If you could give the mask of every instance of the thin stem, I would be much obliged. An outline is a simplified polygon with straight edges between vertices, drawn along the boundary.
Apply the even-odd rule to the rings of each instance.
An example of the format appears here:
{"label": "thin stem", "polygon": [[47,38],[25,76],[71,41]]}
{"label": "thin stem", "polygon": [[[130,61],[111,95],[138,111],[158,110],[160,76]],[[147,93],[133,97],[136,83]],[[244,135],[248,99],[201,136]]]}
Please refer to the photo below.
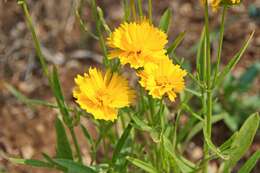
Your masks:
{"label": "thin stem", "polygon": [[21,0],[17,2],[22,6],[26,19],[26,22],[31,32],[33,38],[34,44],[36,51],[36,53],[38,57],[44,73],[49,80],[51,86],[50,77],[49,79],[49,74],[46,61],[45,60],[44,56],[41,50],[41,46],[36,34],[32,21],[31,16],[30,16],[26,0]]}
{"label": "thin stem", "polygon": [[142,0],[138,0],[138,10],[140,18],[141,20],[143,16],[142,5]]}
{"label": "thin stem", "polygon": [[73,126],[72,128],[69,128],[72,138],[76,151],[77,155],[78,158],[80,163],[82,163],[82,160],[81,151],[77,140]]}
{"label": "thin stem", "polygon": [[154,98],[153,100],[152,96],[148,95],[148,101],[150,109],[150,113],[152,121],[154,120],[154,112],[155,114],[154,105]]}
{"label": "thin stem", "polygon": [[213,88],[216,82],[217,75],[219,71],[219,68],[221,59],[222,49],[224,34],[225,18],[227,10],[227,6],[225,5],[224,5],[222,13],[221,24],[220,32],[219,43],[217,57],[217,63],[214,75],[214,78],[212,86]]}
{"label": "thin stem", "polygon": [[[211,87],[211,61],[210,54],[211,56],[210,49],[210,44],[209,25],[208,6],[208,0],[205,0],[204,8],[205,18],[205,30],[206,38],[204,48],[204,66],[203,64],[204,71],[204,75],[202,76],[207,77],[203,79],[205,84],[206,84],[206,90],[204,87],[202,90],[202,95],[203,111],[205,120],[206,136],[207,134],[210,139],[211,137],[211,127],[212,107],[212,93],[210,89]],[[204,158],[207,158],[209,154],[209,150],[208,146],[205,141],[204,144]],[[208,162],[207,160],[203,166],[203,172],[206,173],[208,169]]]}
{"label": "thin stem", "polygon": [[104,65],[108,68],[110,65],[108,58],[108,54],[106,46],[104,37],[103,36],[101,26],[102,28],[102,23],[100,18],[98,14],[96,2],[96,0],[95,0],[91,1],[91,3],[92,13],[96,22],[96,27],[99,40],[99,43],[104,55],[104,60],[103,58]]}
{"label": "thin stem", "polygon": [[130,9],[129,5],[128,0],[123,0],[124,14],[124,21],[128,21],[127,22],[129,21],[130,13]]}
{"label": "thin stem", "polygon": [[148,3],[148,8],[149,20],[151,24],[152,22],[152,0],[149,0]]}
{"label": "thin stem", "polygon": [[135,1],[134,0],[130,0],[130,4],[132,13],[132,17],[133,21],[136,21],[137,17],[136,16],[136,12]]}

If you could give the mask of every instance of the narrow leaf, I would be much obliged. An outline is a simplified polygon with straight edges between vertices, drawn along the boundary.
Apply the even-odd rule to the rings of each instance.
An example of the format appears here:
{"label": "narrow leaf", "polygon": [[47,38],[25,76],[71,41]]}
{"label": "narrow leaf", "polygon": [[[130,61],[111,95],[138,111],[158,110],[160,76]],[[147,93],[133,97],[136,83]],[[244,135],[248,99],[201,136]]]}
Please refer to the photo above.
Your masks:
{"label": "narrow leaf", "polygon": [[173,146],[169,140],[164,136],[163,139],[163,143],[166,150],[172,158],[177,165],[178,167],[181,171],[181,172],[185,173],[189,173],[194,171],[195,169],[195,165],[187,160],[183,158],[180,158],[175,152]]}
{"label": "narrow leaf", "polygon": [[92,147],[94,146],[94,142],[93,139],[86,128],[81,124],[80,126],[84,135],[88,141],[89,143]]}
{"label": "narrow leaf", "polygon": [[130,133],[132,128],[132,125],[129,123],[127,127],[124,131],[117,143],[116,147],[113,154],[112,160],[112,164],[113,166],[116,162],[116,161],[119,157],[119,155]]}
{"label": "narrow leaf", "polygon": [[64,121],[67,126],[71,126],[72,122],[69,113],[69,111],[65,103],[61,88],[59,79],[58,75],[57,68],[54,66],[52,74],[52,79],[51,77],[52,83],[52,89],[56,99],[60,112],[62,115]]}
{"label": "narrow leaf", "polygon": [[182,41],[184,39],[185,33],[186,32],[181,32],[174,41],[167,49],[167,55],[171,55],[179,45]]}
{"label": "narrow leaf", "polygon": [[227,160],[229,157],[228,156],[223,154],[220,149],[215,146],[211,140],[208,134],[206,134],[206,130],[204,130],[204,137],[207,144],[211,151],[221,158],[225,160]]}
{"label": "narrow leaf", "polygon": [[56,162],[60,165],[66,168],[68,173],[98,173],[95,170],[89,167],[73,161],[72,160],[62,159],[55,159],[55,163]]}
{"label": "narrow leaf", "polygon": [[238,133],[231,146],[231,150],[233,147],[233,149],[230,154],[230,159],[225,162],[224,168],[224,172],[229,172],[229,170],[233,168],[235,165],[241,158],[246,152],[249,148],[252,143],[257,130],[259,125],[259,117],[258,113],[254,113],[256,114],[253,114],[247,119],[238,132]]}
{"label": "narrow leaf", "polygon": [[254,32],[252,32],[248,39],[244,44],[237,54],[231,59],[224,69],[219,75],[217,79],[217,83],[216,83],[217,85],[221,83],[227,74],[231,71],[232,71],[232,70],[239,61],[246,50],[250,42],[251,41],[254,34]]}
{"label": "narrow leaf", "polygon": [[158,171],[150,164],[135,158],[129,157],[128,155],[127,160],[128,160],[133,164],[138,167],[147,172],[152,173],[158,173]]}
{"label": "narrow leaf", "polygon": [[16,164],[20,164],[27,165],[35,167],[51,168],[52,168],[54,167],[50,164],[46,162],[38,160],[28,159],[12,158],[8,158],[9,161]]}
{"label": "narrow leaf", "polygon": [[160,20],[159,24],[159,28],[166,33],[168,32],[171,19],[172,15],[171,10],[168,8],[163,14]]}
{"label": "narrow leaf", "polygon": [[[202,130],[204,122],[200,122],[196,124],[190,131],[190,132],[187,137],[185,141],[186,144],[189,140],[190,140],[197,134]],[[225,114],[218,114],[220,115],[216,115],[212,117],[212,124],[216,123],[217,122],[222,120],[227,115]]]}
{"label": "narrow leaf", "polygon": [[56,105],[43,100],[33,99],[31,99],[27,97],[17,90],[17,89],[10,85],[6,83],[5,82],[5,86],[9,91],[12,95],[13,95],[19,100],[23,103],[28,105],[31,106],[37,105],[41,105],[53,108],[57,108],[57,106]]}
{"label": "narrow leaf", "polygon": [[238,173],[247,173],[251,172],[251,171],[256,164],[257,162],[260,158],[260,151],[256,151],[246,162],[241,168]]}
{"label": "narrow leaf", "polygon": [[144,122],[136,116],[134,114],[133,116],[131,116],[132,121],[133,119],[132,123],[134,127],[135,125],[135,127],[144,131],[148,131],[149,132],[153,131],[153,128],[149,126]]}
{"label": "narrow leaf", "polygon": [[69,141],[67,137],[65,129],[60,119],[58,118],[57,118],[55,123],[57,143],[57,150],[56,157],[59,158],[64,159],[68,159],[73,160],[72,150],[71,149]]}

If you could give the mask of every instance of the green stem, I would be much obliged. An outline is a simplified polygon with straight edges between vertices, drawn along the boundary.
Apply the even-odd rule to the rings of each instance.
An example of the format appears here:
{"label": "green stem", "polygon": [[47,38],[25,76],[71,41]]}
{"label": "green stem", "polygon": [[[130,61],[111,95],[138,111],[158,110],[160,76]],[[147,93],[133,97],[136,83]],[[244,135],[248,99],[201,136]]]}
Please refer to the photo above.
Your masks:
{"label": "green stem", "polygon": [[18,1],[18,5],[19,3],[22,7],[26,18],[26,22],[31,32],[33,38],[34,44],[36,51],[37,57],[38,57],[44,73],[49,80],[51,86],[50,77],[49,79],[49,74],[46,61],[45,60],[44,56],[41,50],[41,46],[36,34],[32,21],[31,16],[30,16],[26,0],[22,0]]}
{"label": "green stem", "polygon": [[82,158],[80,149],[75,133],[73,126],[72,128],[69,128],[72,138],[73,142],[74,143],[77,155],[78,158],[80,163],[82,163]]}
{"label": "green stem", "polygon": [[102,33],[102,22],[98,14],[96,2],[96,0],[92,0],[91,3],[92,13],[96,22],[96,27],[99,40],[99,43],[104,55],[104,57],[103,62],[106,68],[109,68],[110,66],[110,64],[108,58],[108,54],[105,42],[105,40]]}
{"label": "green stem", "polygon": [[140,18],[141,20],[143,16],[142,5],[142,0],[138,0],[138,9]]}
{"label": "green stem", "polygon": [[212,88],[213,88],[216,82],[218,71],[219,73],[219,68],[221,59],[222,49],[224,34],[225,18],[227,10],[227,6],[225,5],[224,5],[222,13],[221,23],[220,32],[219,43],[217,57],[217,63],[214,75],[214,79],[213,81]]}
{"label": "green stem", "polygon": [[136,21],[137,17],[136,16],[136,12],[135,1],[134,0],[130,0],[130,4],[132,13],[132,20],[135,21]]}
{"label": "green stem", "polygon": [[[204,70],[205,72],[204,77],[207,77],[203,79],[205,84],[206,84],[206,88],[203,88],[202,91],[203,109],[205,121],[206,135],[208,135],[209,138],[211,138],[211,127],[212,107],[212,102],[211,83],[211,61],[210,54],[211,56],[210,49],[210,44],[209,25],[208,6],[208,1],[206,0],[205,1],[204,7],[205,11],[205,30],[206,38],[204,48]],[[204,144],[204,159],[206,159],[209,155],[209,149],[205,141]],[[203,167],[203,172],[206,173],[208,169],[208,161],[206,161]]]}
{"label": "green stem", "polygon": [[150,110],[150,114],[152,122],[153,124],[154,122],[154,116],[155,112],[154,107],[154,98],[153,100],[152,96],[148,95],[148,101]]}
{"label": "green stem", "polygon": [[151,24],[152,22],[152,0],[149,0],[148,3],[148,8],[149,20]]}
{"label": "green stem", "polygon": [[129,5],[128,0],[123,0],[124,14],[124,21],[129,22],[130,14],[130,9]]}

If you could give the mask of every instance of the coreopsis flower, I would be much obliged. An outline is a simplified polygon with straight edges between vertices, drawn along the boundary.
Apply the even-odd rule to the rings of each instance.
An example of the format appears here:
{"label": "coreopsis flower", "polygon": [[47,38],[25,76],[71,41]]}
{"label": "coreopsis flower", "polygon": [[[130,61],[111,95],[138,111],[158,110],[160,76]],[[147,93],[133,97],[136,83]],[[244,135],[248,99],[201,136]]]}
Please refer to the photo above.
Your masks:
{"label": "coreopsis flower", "polygon": [[108,37],[107,41],[108,47],[112,48],[109,54],[109,59],[112,59],[118,57],[123,65],[129,63],[131,67],[136,69],[144,66],[148,62],[152,62],[156,61],[164,56],[165,52],[164,48],[167,43],[167,35],[162,31],[155,27],[146,20],[144,20],[138,23],[135,22],[127,23],[126,22],[122,24]]}
{"label": "coreopsis flower", "polygon": [[156,98],[161,99],[164,95],[168,95],[169,99],[172,101],[174,101],[177,95],[176,94],[181,92],[184,88],[185,87],[184,78],[186,75],[186,71],[182,69],[181,69],[179,65],[174,65],[170,59],[166,56],[165,57],[165,58],[156,65],[154,64],[146,64],[143,70],[137,74],[140,78],[140,82],[141,86],[145,88],[153,98]]}
{"label": "coreopsis flower", "polygon": [[88,74],[85,73],[83,76],[79,75],[75,78],[76,87],[73,92],[73,96],[77,99],[76,101],[80,106],[80,107],[93,115],[95,119],[99,119],[108,120],[114,121],[117,117],[118,109],[128,106],[134,101],[135,95],[134,91],[129,87],[128,82],[125,78],[117,73],[113,73],[108,71],[104,74],[99,70],[95,68],[90,68]]}
{"label": "coreopsis flower", "polygon": [[[235,5],[239,4],[241,0],[208,0],[208,4],[210,4],[213,10],[213,11],[217,11],[217,10],[220,6],[224,4],[229,5]],[[203,3],[205,3],[205,0],[202,0]]]}

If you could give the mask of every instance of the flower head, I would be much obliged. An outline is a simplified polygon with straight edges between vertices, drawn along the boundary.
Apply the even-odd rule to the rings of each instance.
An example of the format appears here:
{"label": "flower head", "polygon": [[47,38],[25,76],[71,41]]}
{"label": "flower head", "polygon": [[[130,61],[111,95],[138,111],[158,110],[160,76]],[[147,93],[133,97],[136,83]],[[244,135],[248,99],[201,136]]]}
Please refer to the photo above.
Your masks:
{"label": "flower head", "polygon": [[167,42],[167,35],[162,31],[152,25],[148,21],[144,20],[142,22],[138,23],[133,22],[129,23],[124,23],[119,26],[110,36],[107,40],[108,45],[111,49],[109,57],[110,59],[118,57],[121,63],[125,64],[129,63],[131,67],[136,69],[144,66],[148,62],[152,62],[157,60],[164,56],[165,52],[164,47]]}
{"label": "flower head", "polygon": [[[213,11],[217,11],[219,7],[223,4],[230,5],[235,5],[239,4],[241,0],[208,0],[208,4],[210,4],[213,10]],[[202,0],[203,3],[205,3],[205,0]]]}
{"label": "flower head", "polygon": [[103,75],[101,71],[100,71],[95,68],[90,68],[88,74],[85,73],[84,76],[78,75],[75,79],[76,86],[73,92],[73,96],[78,100],[76,101],[80,106],[80,107],[93,115],[95,119],[99,119],[108,120],[114,121],[117,117],[118,109],[128,106],[133,102],[135,96],[134,92],[128,85],[128,81],[123,77],[116,73],[107,72]]}
{"label": "flower head", "polygon": [[162,98],[163,95],[167,94],[170,100],[174,101],[176,97],[176,93],[180,93],[184,88],[184,76],[186,75],[186,71],[181,69],[179,65],[174,65],[169,58],[165,56],[165,58],[156,65],[154,64],[146,64],[143,71],[139,72],[138,75],[141,78],[139,82],[146,90],[148,90],[150,95],[155,98]]}

